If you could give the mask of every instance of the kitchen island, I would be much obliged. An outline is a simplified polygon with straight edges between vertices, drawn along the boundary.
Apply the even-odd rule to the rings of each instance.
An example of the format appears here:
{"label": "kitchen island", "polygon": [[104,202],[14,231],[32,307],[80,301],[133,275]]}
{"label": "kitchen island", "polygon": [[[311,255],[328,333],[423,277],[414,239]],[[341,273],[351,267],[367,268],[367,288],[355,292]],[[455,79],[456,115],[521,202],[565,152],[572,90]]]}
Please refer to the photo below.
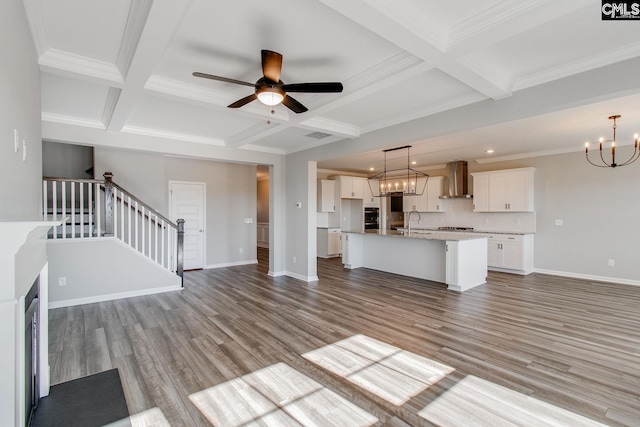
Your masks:
{"label": "kitchen island", "polygon": [[441,233],[434,235],[419,234],[407,236],[391,234],[352,232],[344,232],[342,261],[345,267],[351,269],[363,267],[447,284],[450,290],[461,292],[486,283],[487,269],[487,238],[480,236],[469,236],[452,233]]}

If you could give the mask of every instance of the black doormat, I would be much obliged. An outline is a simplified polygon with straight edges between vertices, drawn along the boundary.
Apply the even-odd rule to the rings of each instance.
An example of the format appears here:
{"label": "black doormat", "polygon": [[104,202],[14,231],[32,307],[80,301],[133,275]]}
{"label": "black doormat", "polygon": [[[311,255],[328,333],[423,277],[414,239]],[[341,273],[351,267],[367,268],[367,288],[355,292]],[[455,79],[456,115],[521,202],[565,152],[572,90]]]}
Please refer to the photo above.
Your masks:
{"label": "black doormat", "polygon": [[117,368],[107,371],[52,386],[49,395],[41,399],[32,420],[31,427],[80,427],[103,426],[109,424],[113,426],[131,426],[129,419],[129,413],[122,387],[119,374]]}

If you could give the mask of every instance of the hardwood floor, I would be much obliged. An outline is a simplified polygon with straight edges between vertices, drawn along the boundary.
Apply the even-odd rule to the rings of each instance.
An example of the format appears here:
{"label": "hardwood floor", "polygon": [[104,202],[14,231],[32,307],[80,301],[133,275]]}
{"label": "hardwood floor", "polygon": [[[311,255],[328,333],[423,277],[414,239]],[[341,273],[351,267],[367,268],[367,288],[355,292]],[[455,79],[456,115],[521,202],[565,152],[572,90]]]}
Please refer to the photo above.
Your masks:
{"label": "hardwood floor", "polygon": [[489,283],[460,294],[446,290],[444,285],[364,269],[344,270],[339,259],[318,259],[319,282],[309,284],[287,277],[267,277],[267,251],[259,249],[260,264],[186,273],[184,291],[50,310],[50,363],[53,384],[118,367],[131,414],[147,412],[151,417],[138,416],[137,426],[154,423],[177,426],[250,425],[325,424],[329,419],[335,425],[585,425],[593,421],[611,425],[640,425],[640,288],[534,274],[525,277],[490,272]]}

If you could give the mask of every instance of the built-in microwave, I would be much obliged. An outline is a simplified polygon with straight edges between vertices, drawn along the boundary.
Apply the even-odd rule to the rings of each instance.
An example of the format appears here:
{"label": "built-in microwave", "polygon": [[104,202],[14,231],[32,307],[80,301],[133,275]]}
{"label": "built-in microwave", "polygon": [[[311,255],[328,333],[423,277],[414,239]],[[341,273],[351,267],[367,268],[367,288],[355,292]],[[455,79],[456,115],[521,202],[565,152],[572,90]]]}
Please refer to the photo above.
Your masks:
{"label": "built-in microwave", "polygon": [[364,209],[364,226],[365,230],[379,229],[379,208],[368,207]]}

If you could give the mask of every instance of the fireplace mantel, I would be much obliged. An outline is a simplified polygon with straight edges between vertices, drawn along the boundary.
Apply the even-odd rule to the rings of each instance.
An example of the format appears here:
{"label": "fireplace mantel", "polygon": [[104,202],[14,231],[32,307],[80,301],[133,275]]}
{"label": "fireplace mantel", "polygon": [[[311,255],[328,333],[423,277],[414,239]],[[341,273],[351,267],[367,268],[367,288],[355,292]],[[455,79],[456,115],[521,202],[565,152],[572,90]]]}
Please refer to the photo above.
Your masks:
{"label": "fireplace mantel", "polygon": [[40,368],[38,373],[40,380],[39,396],[47,396],[49,387],[48,344],[48,272],[46,250],[46,234],[50,228],[61,224],[64,219],[50,217],[21,221],[0,221],[0,340],[0,415],[0,425],[24,425],[25,411],[24,358],[25,296],[38,277],[40,277],[40,336],[39,346]]}

